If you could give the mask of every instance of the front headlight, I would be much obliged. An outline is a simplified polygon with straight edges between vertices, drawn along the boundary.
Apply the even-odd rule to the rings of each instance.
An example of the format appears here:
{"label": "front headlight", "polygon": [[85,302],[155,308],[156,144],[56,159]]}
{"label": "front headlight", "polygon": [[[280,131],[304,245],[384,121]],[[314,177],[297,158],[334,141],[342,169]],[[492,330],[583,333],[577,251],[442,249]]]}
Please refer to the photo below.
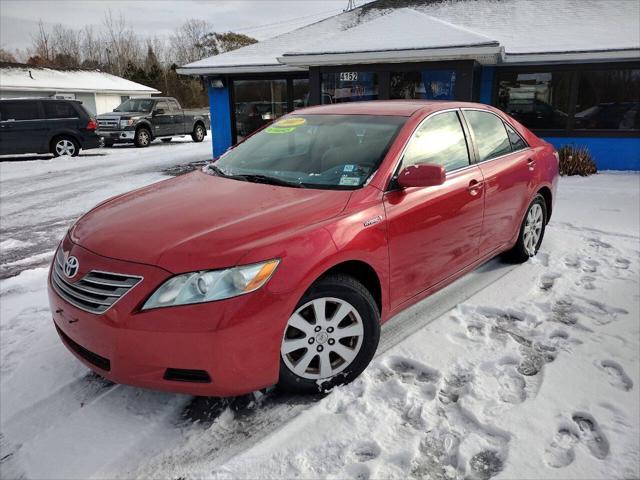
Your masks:
{"label": "front headlight", "polygon": [[129,118],[131,119],[124,120],[120,120],[120,128],[123,129],[133,125],[136,119],[134,118]]}
{"label": "front headlight", "polygon": [[229,269],[194,272],[175,276],[164,282],[152,295],[143,306],[143,310],[162,307],[199,303],[229,298],[252,292],[260,288],[269,280],[279,263],[278,258],[261,263],[235,267]]}

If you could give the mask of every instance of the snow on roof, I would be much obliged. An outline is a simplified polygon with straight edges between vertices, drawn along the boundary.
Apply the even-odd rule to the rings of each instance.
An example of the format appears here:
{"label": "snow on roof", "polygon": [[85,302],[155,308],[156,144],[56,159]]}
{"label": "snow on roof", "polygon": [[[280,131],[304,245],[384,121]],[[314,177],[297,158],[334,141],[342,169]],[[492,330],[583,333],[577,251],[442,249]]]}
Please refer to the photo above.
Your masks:
{"label": "snow on roof", "polygon": [[[498,42],[488,37],[443,21],[409,8],[402,8],[342,32],[338,32],[327,38],[326,46],[317,44],[310,47],[294,48],[283,55],[310,54],[342,53],[439,48],[465,47],[483,45],[498,45]],[[380,35],[384,32],[394,32],[390,35]]]}
{"label": "snow on roof", "polygon": [[152,94],[161,92],[154,89],[105,72],[84,70],[58,70],[26,66],[12,66],[0,66],[0,90],[33,91],[80,92],[131,93],[147,93]]}
{"label": "snow on roof", "polygon": [[[449,48],[482,38],[498,42],[503,49],[505,61],[521,61],[526,55],[543,54],[552,60],[572,59],[563,55],[568,52],[620,52],[619,57],[635,58],[640,48],[640,32],[637,25],[640,14],[640,2],[624,0],[555,0],[551,2],[539,2],[531,0],[470,0],[432,2],[425,0],[423,4],[417,1],[397,3],[412,8],[372,8],[372,3],[262,42],[186,65],[178,71],[185,74],[228,73],[297,70],[294,53],[299,56],[341,53],[374,49],[397,50]],[[598,55],[585,54],[580,59],[599,59]]]}

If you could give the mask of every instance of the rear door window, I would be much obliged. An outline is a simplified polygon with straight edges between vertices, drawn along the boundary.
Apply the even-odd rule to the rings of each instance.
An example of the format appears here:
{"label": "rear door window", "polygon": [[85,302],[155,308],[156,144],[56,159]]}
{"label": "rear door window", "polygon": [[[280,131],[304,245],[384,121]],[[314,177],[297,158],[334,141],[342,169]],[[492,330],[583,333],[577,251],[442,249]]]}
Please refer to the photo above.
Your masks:
{"label": "rear door window", "polygon": [[173,112],[178,112],[180,111],[180,107],[177,101],[175,100],[168,100],[169,103]]}
{"label": "rear door window", "polygon": [[492,113],[474,110],[464,110],[464,114],[472,130],[479,154],[479,160],[484,161],[504,155],[511,152],[511,143],[504,124],[500,118]]}
{"label": "rear door window", "polygon": [[164,110],[164,113],[170,113],[170,110],[168,102],[164,101],[159,101],[161,102],[157,102],[155,109],[157,110],[161,109]]}
{"label": "rear door window", "polygon": [[414,134],[406,148],[402,162],[403,167],[424,163],[436,164],[444,166],[446,171],[452,171],[469,165],[469,155],[464,132],[457,112],[450,111],[437,114],[427,119]]}
{"label": "rear door window", "polygon": [[14,102],[8,101],[10,102],[0,102],[0,121],[8,121],[12,120],[16,121],[27,120],[32,120],[39,119],[40,115],[37,101],[30,101]]}
{"label": "rear door window", "polygon": [[62,102],[44,101],[43,104],[44,108],[45,118],[52,119],[78,118],[78,113],[70,103],[66,102]]}

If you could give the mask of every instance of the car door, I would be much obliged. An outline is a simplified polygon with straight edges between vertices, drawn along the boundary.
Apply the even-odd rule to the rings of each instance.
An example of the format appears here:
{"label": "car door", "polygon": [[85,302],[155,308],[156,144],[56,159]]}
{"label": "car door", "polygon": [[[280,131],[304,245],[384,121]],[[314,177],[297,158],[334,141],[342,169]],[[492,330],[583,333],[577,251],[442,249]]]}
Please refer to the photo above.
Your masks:
{"label": "car door", "polygon": [[485,185],[485,198],[484,221],[480,241],[480,255],[486,255],[503,247],[512,240],[520,226],[524,211],[528,204],[534,180],[535,163],[532,150],[510,125],[505,124],[501,117],[489,111],[473,109],[463,109],[463,114],[469,126],[474,142]]}
{"label": "car door", "polygon": [[157,137],[169,136],[173,135],[174,125],[174,116],[167,101],[162,100],[157,102],[154,108],[153,114],[154,136]]}
{"label": "car door", "polygon": [[181,108],[177,101],[173,99],[168,100],[173,117],[173,133],[177,135],[181,135],[187,132],[185,124],[185,117]]}
{"label": "car door", "polygon": [[420,163],[431,163],[443,165],[446,171],[446,180],[444,184],[432,187],[395,188],[385,193],[384,199],[388,228],[388,243],[390,263],[390,289],[392,309],[423,291],[441,282],[478,259],[478,244],[482,225],[484,202],[483,178],[479,167],[471,162],[471,149],[459,111],[449,110],[433,114],[425,119],[415,131],[405,148],[401,161],[401,168]]}
{"label": "car door", "polygon": [[42,117],[41,102],[37,100],[12,100],[0,102],[0,153],[5,154],[36,153],[48,152],[47,137],[49,128],[46,121]]}

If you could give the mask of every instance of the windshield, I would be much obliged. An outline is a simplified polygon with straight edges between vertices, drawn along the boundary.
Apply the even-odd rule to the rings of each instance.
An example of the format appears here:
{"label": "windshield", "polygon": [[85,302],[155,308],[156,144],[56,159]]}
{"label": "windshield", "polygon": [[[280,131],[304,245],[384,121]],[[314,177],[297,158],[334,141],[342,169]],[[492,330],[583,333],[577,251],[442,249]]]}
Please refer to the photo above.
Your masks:
{"label": "windshield", "polygon": [[150,112],[154,104],[154,100],[150,99],[128,99],[116,108],[114,111],[121,112]]}
{"label": "windshield", "polygon": [[291,115],[280,120],[236,146],[217,160],[213,169],[216,173],[248,181],[259,180],[263,182],[320,188],[343,189],[352,189],[361,187],[378,167],[400,128],[406,122],[406,117],[358,115]]}

